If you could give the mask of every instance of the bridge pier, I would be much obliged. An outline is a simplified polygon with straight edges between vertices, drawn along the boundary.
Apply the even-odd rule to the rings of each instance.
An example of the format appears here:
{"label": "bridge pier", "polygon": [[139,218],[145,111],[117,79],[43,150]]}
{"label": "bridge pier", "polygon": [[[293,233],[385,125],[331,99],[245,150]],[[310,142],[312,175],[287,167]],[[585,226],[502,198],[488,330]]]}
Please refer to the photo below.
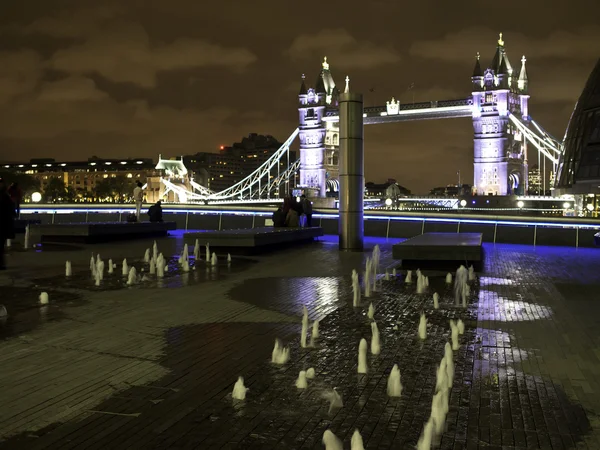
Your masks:
{"label": "bridge pier", "polygon": [[363,98],[361,94],[353,93],[342,93],[339,98],[339,122],[340,126],[339,173],[340,188],[339,197],[339,250],[362,251],[364,244],[364,167],[363,116]]}

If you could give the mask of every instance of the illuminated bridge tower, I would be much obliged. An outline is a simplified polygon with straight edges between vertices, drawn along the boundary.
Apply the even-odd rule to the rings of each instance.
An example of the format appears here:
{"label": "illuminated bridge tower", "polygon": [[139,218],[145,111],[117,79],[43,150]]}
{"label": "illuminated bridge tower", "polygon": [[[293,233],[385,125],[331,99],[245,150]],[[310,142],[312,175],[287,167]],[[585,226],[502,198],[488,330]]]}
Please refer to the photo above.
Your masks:
{"label": "illuminated bridge tower", "polygon": [[[303,74],[299,97],[299,104],[298,108],[299,116],[300,164],[300,186],[309,189],[311,195],[326,197],[327,181],[328,177],[337,177],[337,152],[338,138],[337,129],[328,129],[323,119],[326,109],[329,105],[336,106],[339,93],[332,78],[326,58],[325,57],[315,87],[307,88]],[[326,138],[329,147],[326,152]]]}
{"label": "illuminated bridge tower", "polygon": [[490,67],[482,71],[478,53],[472,77],[474,144],[474,189],[478,195],[505,195],[526,193],[528,176],[527,159],[527,146],[524,138],[509,121],[509,114],[515,114],[528,124],[528,82],[525,67],[525,57],[523,57],[519,77],[513,77],[513,70],[506,53],[501,33],[495,55]]}

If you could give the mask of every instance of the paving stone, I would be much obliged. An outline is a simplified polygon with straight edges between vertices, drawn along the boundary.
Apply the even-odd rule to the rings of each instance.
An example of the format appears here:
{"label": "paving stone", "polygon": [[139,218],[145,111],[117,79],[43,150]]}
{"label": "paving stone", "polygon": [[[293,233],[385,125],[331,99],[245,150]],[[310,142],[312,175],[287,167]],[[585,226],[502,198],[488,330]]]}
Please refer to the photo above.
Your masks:
{"label": "paving stone", "polygon": [[[413,449],[430,414],[436,369],[450,335],[448,319],[462,318],[467,328],[454,355],[455,373],[445,431],[438,442],[441,449],[598,448],[600,337],[597,328],[600,253],[592,249],[552,248],[486,244],[484,268],[473,285],[468,308],[457,307],[443,272],[427,271],[431,283],[428,294],[416,294],[414,285],[404,285],[404,273],[394,280],[380,280],[372,299],[362,298],[361,308],[352,308],[351,269],[362,271],[367,253],[338,253],[334,239],[326,238],[312,245],[249,259],[234,259],[232,266],[207,267],[202,261],[187,275],[178,270],[176,260],[182,249],[182,236],[158,240],[159,247],[172,261],[168,282],[159,283],[152,278],[128,288],[117,274],[97,289],[89,277],[89,256],[92,251],[145,268],[140,258],[153,241],[12,253],[8,263],[15,268],[0,276],[1,300],[11,312],[0,341],[0,435],[2,448],[62,449],[189,448],[322,448],[322,433],[329,428],[348,445],[353,432],[358,428],[368,449]],[[372,339],[366,309],[372,300],[381,337],[381,354],[368,356],[369,374],[357,375],[357,351],[360,338]],[[308,307],[310,321],[320,320],[320,335],[312,349],[299,347],[301,305]],[[404,389],[400,400],[386,396],[387,377],[395,363],[400,367]],[[275,337],[291,347],[291,361],[282,367],[270,364],[270,355]],[[231,400],[231,390],[238,375],[243,375],[249,391],[244,402]],[[376,242],[382,247],[382,271],[392,266],[391,241],[368,239],[370,249]],[[298,372],[313,366],[317,374],[305,391],[294,388]],[[344,407],[330,411],[324,394],[335,387],[343,397]],[[421,311],[429,320],[427,340],[418,340],[417,329]],[[51,305],[43,311],[36,303],[41,290],[50,292]],[[72,260],[75,277],[66,283],[62,272],[65,259]],[[431,296],[437,290],[442,308],[434,311]]]}

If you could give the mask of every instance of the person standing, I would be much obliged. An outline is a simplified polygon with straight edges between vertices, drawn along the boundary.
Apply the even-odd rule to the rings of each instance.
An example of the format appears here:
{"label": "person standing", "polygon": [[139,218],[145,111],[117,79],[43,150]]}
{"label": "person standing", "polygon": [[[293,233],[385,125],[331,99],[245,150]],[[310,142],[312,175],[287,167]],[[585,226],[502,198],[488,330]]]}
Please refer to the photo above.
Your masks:
{"label": "person standing", "polygon": [[0,179],[0,270],[6,270],[4,252],[5,254],[5,245],[7,239],[14,239],[15,236],[14,231],[14,221],[16,213],[14,204],[7,192],[6,186],[2,179]]}
{"label": "person standing", "polygon": [[133,195],[136,206],[136,216],[138,222],[140,218],[141,209],[143,201],[143,186],[141,182],[137,180],[136,184],[137,184],[135,188],[134,187]]}
{"label": "person standing", "polygon": [[305,196],[307,195],[302,195],[301,198],[301,203],[303,212],[306,218],[306,227],[312,227],[312,202]]}
{"label": "person standing", "polygon": [[8,189],[8,194],[12,201],[15,207],[16,213],[16,218],[20,218],[20,206],[22,198],[22,191],[19,186],[17,182],[13,182]]}

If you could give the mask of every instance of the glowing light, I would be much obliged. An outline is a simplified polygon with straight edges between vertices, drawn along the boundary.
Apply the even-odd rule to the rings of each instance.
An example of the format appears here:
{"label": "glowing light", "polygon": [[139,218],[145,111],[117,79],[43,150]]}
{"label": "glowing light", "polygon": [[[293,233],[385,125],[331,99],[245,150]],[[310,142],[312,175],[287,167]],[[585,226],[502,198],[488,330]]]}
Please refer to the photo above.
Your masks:
{"label": "glowing light", "polygon": [[524,202],[521,200],[520,199],[517,203],[518,208],[523,208],[524,206]]}
{"label": "glowing light", "polygon": [[594,205],[590,203],[591,204],[587,204],[586,207],[588,211],[593,211],[594,209]]}
{"label": "glowing light", "polygon": [[220,147],[220,150],[224,150],[224,146],[222,144]]}
{"label": "glowing light", "polygon": [[463,207],[465,207],[467,205],[467,201],[463,199],[463,200],[460,201],[460,205]]}
{"label": "glowing light", "polygon": [[33,202],[37,203],[41,201],[42,197],[42,195],[38,192],[34,192],[33,194],[32,192],[31,198],[32,202]]}
{"label": "glowing light", "polygon": [[564,204],[563,202],[563,208],[565,209],[569,209],[571,205],[569,202],[565,202]]}
{"label": "glowing light", "polygon": [[392,205],[393,202],[391,198],[387,198],[385,201],[386,206],[388,206],[388,207]]}

